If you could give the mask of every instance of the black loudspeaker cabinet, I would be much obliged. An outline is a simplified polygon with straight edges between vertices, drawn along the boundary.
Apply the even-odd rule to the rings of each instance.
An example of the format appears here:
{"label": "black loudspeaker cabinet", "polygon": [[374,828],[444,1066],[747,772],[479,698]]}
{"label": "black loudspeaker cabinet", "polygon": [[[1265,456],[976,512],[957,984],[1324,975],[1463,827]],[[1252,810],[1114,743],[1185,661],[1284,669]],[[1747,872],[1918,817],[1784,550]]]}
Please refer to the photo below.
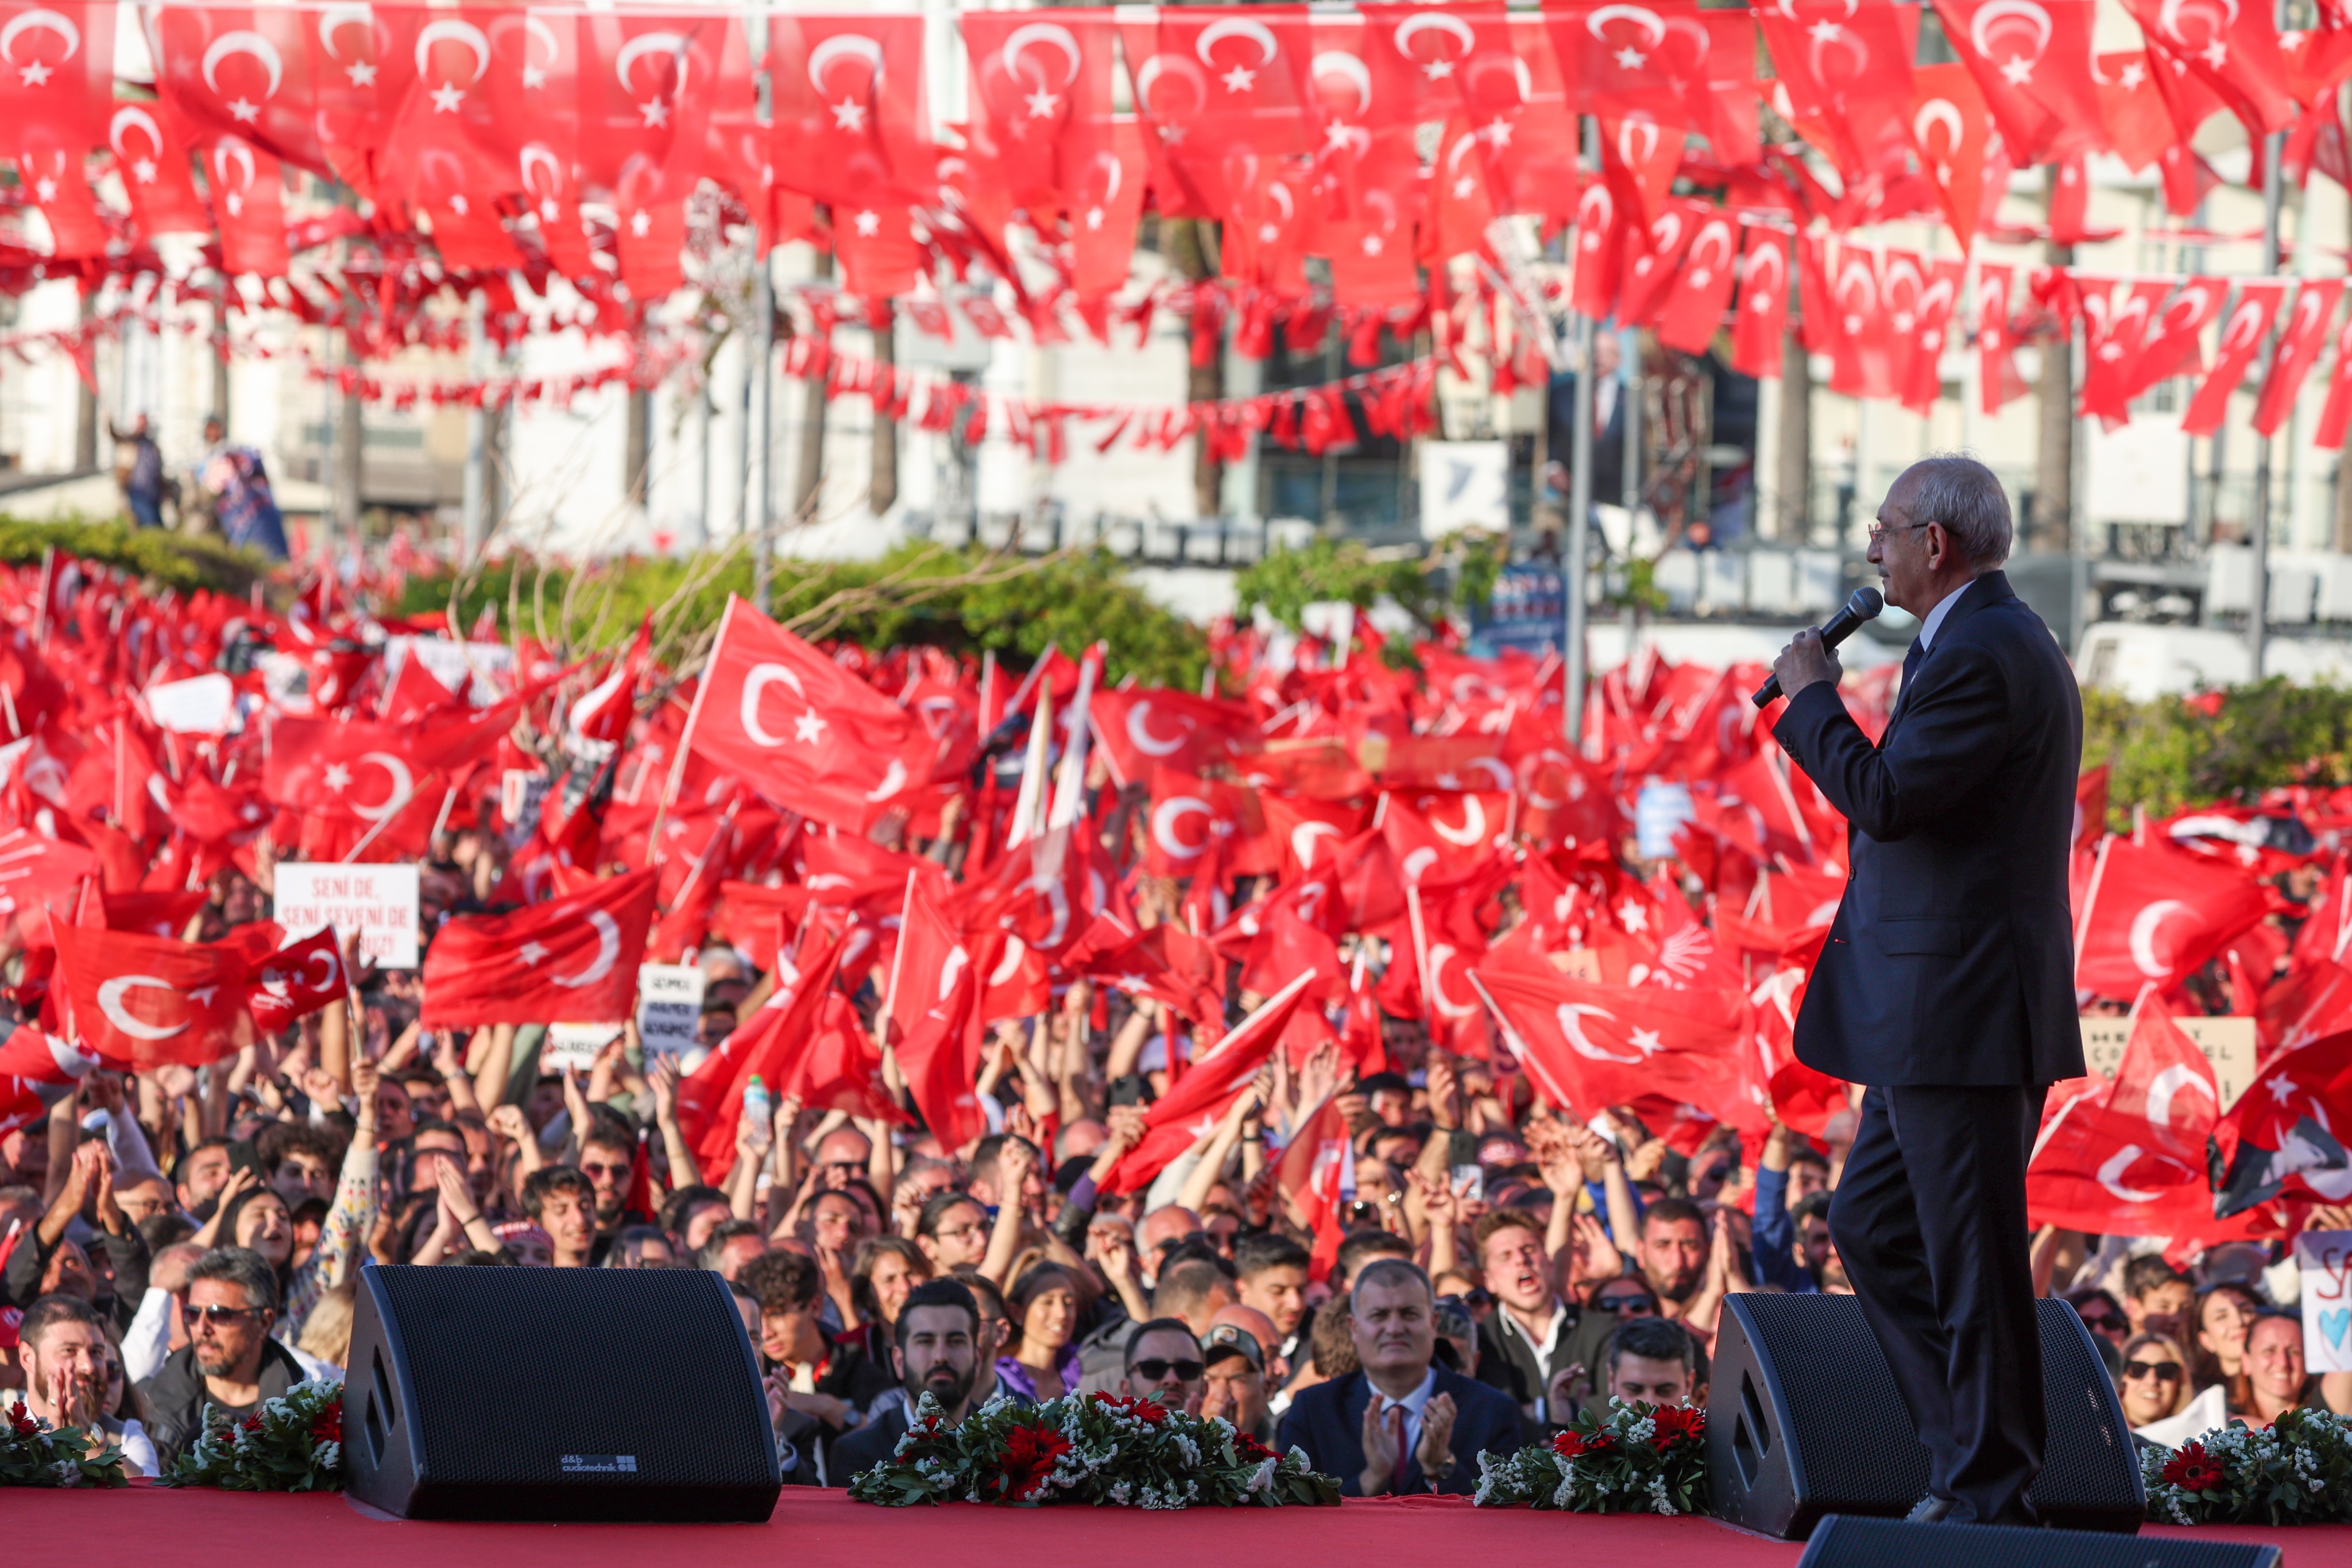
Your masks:
{"label": "black loudspeaker cabinet", "polygon": [[1906,1568],[2279,1568],[2283,1554],[2276,1545],[2148,1537],[2137,1539],[2021,1528],[1935,1525],[1849,1516],[1832,1516],[1820,1521],[1800,1562],[1799,1568],[1882,1568],[1893,1563]]}
{"label": "black loudspeaker cabinet", "polygon": [[[1738,1527],[1784,1539],[1801,1540],[1829,1513],[1901,1518],[1927,1493],[1930,1462],[1857,1301],[1846,1295],[1741,1293],[1726,1298],[1711,1370],[1707,1432],[1714,1511]],[[2067,1529],[2135,1532],[2145,1517],[2146,1498],[2132,1437],[2088,1331],[2067,1302],[2045,1298],[2037,1302],[2048,1424],[2043,1469],[2029,1494],[2043,1522]]]}
{"label": "black loudspeaker cabinet", "polygon": [[782,1483],[756,1355],[726,1282],[708,1270],[373,1266],[362,1269],[348,1357],[343,1420],[347,1491],[358,1500],[404,1519],[576,1521],[764,1521],[772,1513]]}

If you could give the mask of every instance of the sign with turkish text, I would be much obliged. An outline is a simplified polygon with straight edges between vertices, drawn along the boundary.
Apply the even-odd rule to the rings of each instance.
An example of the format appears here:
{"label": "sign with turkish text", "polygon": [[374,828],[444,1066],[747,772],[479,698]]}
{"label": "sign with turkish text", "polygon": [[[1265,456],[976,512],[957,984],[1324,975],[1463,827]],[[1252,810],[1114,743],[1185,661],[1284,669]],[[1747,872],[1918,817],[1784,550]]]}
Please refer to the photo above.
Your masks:
{"label": "sign with turkish text", "polygon": [[639,966],[637,1023],[647,1063],[659,1055],[680,1055],[699,1043],[698,1023],[706,979],[698,966],[646,964]]}
{"label": "sign with turkish text", "polygon": [[[2179,1016],[2172,1019],[2206,1057],[2213,1069],[2220,1097],[2220,1109],[2226,1111],[2252,1080],[2257,1055],[2254,1019],[2246,1016]],[[2086,1016],[2081,1019],[2083,1044],[2088,1073],[2113,1080],[2133,1030],[2129,1017]]]}
{"label": "sign with turkish text", "polygon": [[275,919],[292,941],[331,926],[340,934],[360,934],[360,956],[382,969],[412,969],[418,967],[419,873],[416,865],[280,862],[275,869]]}
{"label": "sign with turkish text", "polygon": [[2300,1301],[2304,1328],[2306,1371],[2315,1374],[2352,1371],[2352,1230],[2305,1231],[2296,1239],[2295,1259],[2301,1274]]}
{"label": "sign with turkish text", "polygon": [[620,1024],[589,1023],[555,1023],[549,1025],[541,1049],[540,1062],[542,1071],[576,1070],[584,1072],[592,1068],[597,1055],[624,1031]]}

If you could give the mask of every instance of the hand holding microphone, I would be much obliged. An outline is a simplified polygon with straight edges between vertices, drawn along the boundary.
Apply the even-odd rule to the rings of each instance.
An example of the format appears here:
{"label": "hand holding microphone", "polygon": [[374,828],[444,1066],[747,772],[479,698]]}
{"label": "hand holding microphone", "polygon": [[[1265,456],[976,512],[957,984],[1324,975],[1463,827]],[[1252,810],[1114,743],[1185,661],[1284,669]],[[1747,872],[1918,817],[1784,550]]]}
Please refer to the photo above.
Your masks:
{"label": "hand holding microphone", "polygon": [[[1884,609],[1884,599],[1877,590],[1866,586],[1856,589],[1838,612],[1819,632],[1824,651],[1834,648],[1845,640],[1864,622],[1878,616]],[[1777,673],[1753,694],[1751,700],[1756,707],[1762,709],[1782,695],[1782,685]]]}

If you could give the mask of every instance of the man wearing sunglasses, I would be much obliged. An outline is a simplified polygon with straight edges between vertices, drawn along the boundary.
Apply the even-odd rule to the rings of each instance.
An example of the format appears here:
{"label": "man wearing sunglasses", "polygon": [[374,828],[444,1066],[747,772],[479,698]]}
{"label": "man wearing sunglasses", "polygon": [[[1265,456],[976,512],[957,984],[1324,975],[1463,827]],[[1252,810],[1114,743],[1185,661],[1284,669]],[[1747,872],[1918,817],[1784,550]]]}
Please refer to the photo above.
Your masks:
{"label": "man wearing sunglasses", "polygon": [[1125,1345],[1124,1372],[1119,1386],[1120,1396],[1147,1398],[1169,1407],[1198,1416],[1206,1393],[1206,1364],[1200,1343],[1183,1319],[1162,1316],[1137,1325],[1129,1333]]}
{"label": "man wearing sunglasses", "polygon": [[189,1268],[186,1312],[191,1343],[167,1358],[160,1371],[140,1386],[152,1411],[148,1429],[165,1465],[203,1433],[203,1409],[210,1404],[238,1418],[254,1413],[265,1400],[280,1396],[308,1375],[289,1351],[269,1336],[278,1313],[276,1278],[267,1260],[249,1249],[228,1247],[212,1249]]}
{"label": "man wearing sunglasses", "polygon": [[2001,573],[2013,534],[2008,500],[1992,471],[1968,456],[1934,456],[1909,466],[1887,492],[1867,549],[1890,603],[1918,618],[1896,705],[1874,744],[1838,695],[1839,667],[1815,631],[1801,632],[1774,664],[1788,703],[1773,734],[1848,822],[1848,882],[1794,1028],[1794,1054],[1811,1068],[1867,1087],[1859,1128],[1829,1215],[1836,1252],[1930,1457],[1930,1483],[1915,1519],[2008,1524],[2037,1523],[2027,1491],[2042,1465],[2045,1420],[2024,1177],[2048,1085],[2085,1071],[2075,1003],[2069,870],[2084,726],[2078,685],[2054,637]]}

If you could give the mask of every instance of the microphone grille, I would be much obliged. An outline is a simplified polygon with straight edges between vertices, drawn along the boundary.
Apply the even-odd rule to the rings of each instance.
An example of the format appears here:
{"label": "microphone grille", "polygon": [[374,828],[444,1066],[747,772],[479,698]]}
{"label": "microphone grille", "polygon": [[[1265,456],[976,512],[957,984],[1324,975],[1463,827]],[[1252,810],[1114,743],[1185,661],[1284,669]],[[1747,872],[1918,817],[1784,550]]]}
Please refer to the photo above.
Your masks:
{"label": "microphone grille", "polygon": [[1884,600],[1880,591],[1874,588],[1864,586],[1856,589],[1848,601],[1847,612],[1864,620],[1875,619],[1884,610]]}

